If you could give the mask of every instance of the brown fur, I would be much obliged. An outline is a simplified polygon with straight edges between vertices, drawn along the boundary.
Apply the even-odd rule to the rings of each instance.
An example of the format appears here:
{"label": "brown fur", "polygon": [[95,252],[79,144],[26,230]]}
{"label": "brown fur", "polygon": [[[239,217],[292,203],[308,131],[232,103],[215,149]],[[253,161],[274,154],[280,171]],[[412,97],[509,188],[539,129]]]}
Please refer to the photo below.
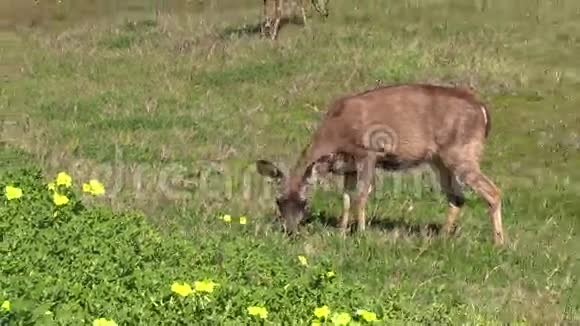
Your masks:
{"label": "brown fur", "polygon": [[[445,227],[448,232],[452,228],[464,202],[464,198],[456,178],[461,180],[477,192],[489,204],[489,213],[493,227],[495,244],[502,244],[504,240],[501,219],[501,192],[480,170],[479,163],[490,124],[488,110],[472,91],[461,88],[419,84],[403,84],[383,87],[343,97],[334,101],[324,116],[310,143],[305,149],[287,177],[268,161],[258,161],[258,169],[261,174],[282,179],[284,183],[281,197],[277,201],[286,227],[293,229],[303,217],[304,211],[299,208],[306,206],[305,189],[316,172],[339,174],[345,177],[345,202],[341,226],[345,231],[349,221],[351,198],[353,194],[359,230],[365,230],[365,207],[371,187],[371,182],[376,168],[395,171],[403,171],[426,163],[439,173],[442,190],[446,195],[450,206]],[[385,139],[386,142],[375,142],[374,139]]]}

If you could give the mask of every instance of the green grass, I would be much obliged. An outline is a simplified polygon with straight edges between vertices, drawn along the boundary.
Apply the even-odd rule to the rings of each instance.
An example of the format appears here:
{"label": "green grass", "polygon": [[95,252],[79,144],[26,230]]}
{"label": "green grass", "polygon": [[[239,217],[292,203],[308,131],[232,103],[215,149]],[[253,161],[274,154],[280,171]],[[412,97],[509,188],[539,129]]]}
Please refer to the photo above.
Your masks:
{"label": "green grass", "polygon": [[[532,324],[553,324],[580,319],[579,246],[580,135],[579,103],[580,71],[576,55],[580,49],[580,6],[573,1],[400,1],[375,0],[355,5],[345,0],[331,1],[328,20],[312,18],[308,27],[285,25],[276,44],[255,35],[238,33],[241,26],[256,24],[260,13],[259,1],[223,1],[218,4],[177,2],[159,13],[123,0],[117,9],[93,8],[86,0],[72,6],[65,1],[61,6],[46,4],[45,11],[28,11],[12,5],[11,28],[1,31],[0,66],[0,111],[5,119],[16,123],[2,129],[2,141],[29,154],[22,155],[3,149],[2,172],[26,164],[39,165],[47,176],[66,169],[76,181],[96,177],[107,186],[107,197],[96,201],[113,209],[77,215],[80,222],[98,213],[125,221],[127,208],[144,211],[146,223],[135,227],[141,230],[155,229],[168,244],[160,261],[168,261],[158,279],[148,276],[143,291],[162,297],[174,278],[213,274],[232,291],[249,291],[251,297],[224,292],[207,317],[221,322],[238,320],[244,305],[259,299],[272,306],[272,321],[280,323],[295,314],[297,323],[306,323],[317,294],[307,281],[296,286],[307,298],[304,305],[297,304],[300,294],[284,294],[283,287],[304,276],[295,265],[296,255],[306,255],[311,262],[331,265],[341,283],[331,290],[338,310],[366,305],[378,312],[388,313],[390,303],[401,304],[410,315],[427,316],[429,309],[456,309],[457,314],[441,312],[431,315],[455,318],[463,314],[505,322],[525,320]],[[298,239],[285,239],[272,224],[274,187],[252,170],[254,160],[267,157],[289,167],[296,159],[325,108],[336,96],[373,87],[377,83],[410,82],[473,83],[491,107],[492,129],[482,164],[484,171],[502,188],[504,224],[508,242],[504,249],[495,249],[491,242],[491,227],[484,204],[472,193],[460,220],[461,230],[455,238],[448,239],[418,231],[430,223],[443,223],[446,205],[436,188],[412,175],[395,176],[381,174],[381,184],[368,206],[372,224],[367,233],[342,239],[332,224],[341,207],[340,180],[325,180],[326,186],[312,189],[313,222],[304,226]],[[115,317],[127,323],[139,321],[137,312],[179,320],[177,309],[165,315],[136,297],[123,285],[128,304],[94,308],[82,304],[76,318],[97,318],[96,314],[123,309]],[[70,306],[72,297],[50,297],[46,303],[7,280],[0,290],[0,299],[22,300],[30,305]],[[221,227],[217,217],[223,213],[250,218],[247,227]],[[243,280],[234,273],[255,264],[257,277]],[[170,265],[173,255],[192,258],[197,264]],[[108,302],[106,292],[77,298]],[[16,280],[17,276],[2,270],[2,279]],[[31,119],[29,129],[23,129],[25,115]],[[119,258],[109,257],[107,263],[120,264]],[[1,233],[4,243],[13,233]]]}
{"label": "green grass", "polygon": [[[0,269],[2,273],[0,298],[4,304],[10,302],[9,308],[0,308],[0,323],[9,325],[40,324],[86,324],[98,318],[110,318],[121,324],[173,324],[177,323],[230,324],[262,324],[247,313],[247,308],[254,305],[265,306],[268,311],[267,324],[307,324],[314,319],[314,309],[323,305],[329,306],[333,316],[340,312],[352,315],[358,309],[373,310],[381,319],[396,323],[441,323],[491,321],[455,296],[438,287],[430,290],[428,301],[415,298],[416,292],[393,284],[377,291],[369,286],[385,282],[354,275],[372,257],[366,267],[375,269],[388,259],[377,244],[361,238],[358,246],[366,247],[366,256],[345,260],[336,259],[331,251],[315,254],[315,243],[291,250],[293,240],[280,238],[278,233],[249,217],[249,224],[243,224],[236,215],[230,224],[215,218],[196,221],[189,227],[198,235],[196,241],[177,228],[166,229],[172,236],[160,233],[141,214],[134,212],[115,213],[102,205],[90,207],[86,204],[98,199],[79,193],[80,183],[88,180],[73,180],[72,187],[58,186],[58,192],[71,200],[64,205],[56,206],[42,174],[29,157],[20,152],[4,148],[1,153],[3,159],[19,159],[20,167],[3,166],[0,185],[21,188],[22,196],[15,199],[3,198],[0,210],[2,239]],[[173,292],[173,283],[185,282],[195,286],[194,281],[210,282],[218,284],[210,293],[193,293],[184,298]],[[328,245],[341,247],[338,236],[326,234],[326,238],[336,239]],[[300,263],[300,255],[307,256],[305,265]],[[350,270],[352,274],[336,272],[345,269]],[[410,265],[418,256],[405,263]],[[208,226],[215,231],[207,232]]]}

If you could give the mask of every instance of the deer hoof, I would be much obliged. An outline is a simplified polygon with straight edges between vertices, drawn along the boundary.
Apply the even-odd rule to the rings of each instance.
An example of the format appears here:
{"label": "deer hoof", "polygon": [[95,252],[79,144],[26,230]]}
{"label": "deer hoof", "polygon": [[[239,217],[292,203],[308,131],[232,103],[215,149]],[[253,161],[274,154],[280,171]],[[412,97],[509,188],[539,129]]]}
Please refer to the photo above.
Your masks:
{"label": "deer hoof", "polygon": [[443,228],[444,233],[449,236],[455,234],[458,228],[458,226],[454,223],[446,223]]}
{"label": "deer hoof", "polygon": [[494,233],[494,242],[495,246],[500,247],[504,245],[505,241],[504,242],[504,237],[502,233]]}

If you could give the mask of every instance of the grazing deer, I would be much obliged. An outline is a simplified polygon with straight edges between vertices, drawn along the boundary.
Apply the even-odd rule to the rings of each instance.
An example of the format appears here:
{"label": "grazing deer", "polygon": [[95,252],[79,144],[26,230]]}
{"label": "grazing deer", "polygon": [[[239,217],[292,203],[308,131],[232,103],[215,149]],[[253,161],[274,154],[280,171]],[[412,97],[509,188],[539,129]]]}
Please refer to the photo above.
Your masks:
{"label": "grazing deer", "polygon": [[458,180],[472,188],[488,204],[493,230],[493,238],[496,245],[502,245],[504,241],[501,212],[501,193],[497,186],[481,172],[479,163],[490,128],[490,118],[487,108],[469,89],[422,84],[404,84],[381,87],[356,94],[342,97],[334,101],[308,144],[287,176],[269,160],[256,161],[258,173],[281,182],[283,188],[276,202],[286,231],[293,232],[304,217],[307,203],[305,194],[306,186],[312,183],[317,171],[323,175],[329,172],[344,176],[343,212],[340,227],[345,233],[348,226],[352,198],[359,231],[365,231],[365,206],[371,190],[375,168],[391,171],[402,171],[426,164],[438,172],[440,184],[449,204],[444,232],[450,233],[464,203],[465,199]]}
{"label": "grazing deer", "polygon": [[263,0],[263,14],[265,21],[262,27],[261,33],[265,36],[265,28],[270,29],[271,37],[272,40],[276,40],[280,27],[281,20],[285,13],[294,12],[299,6],[305,26],[307,23],[307,11],[309,11],[312,6],[321,16],[326,17],[328,16],[327,4],[329,0]]}

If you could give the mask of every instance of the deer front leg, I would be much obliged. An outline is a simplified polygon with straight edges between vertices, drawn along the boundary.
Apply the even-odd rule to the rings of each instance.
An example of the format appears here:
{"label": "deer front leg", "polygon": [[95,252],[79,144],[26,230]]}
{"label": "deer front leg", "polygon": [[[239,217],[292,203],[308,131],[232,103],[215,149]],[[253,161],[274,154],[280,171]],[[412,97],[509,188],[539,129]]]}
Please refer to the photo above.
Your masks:
{"label": "deer front leg", "polygon": [[356,207],[358,231],[365,231],[366,225],[366,204],[368,200],[369,195],[372,189],[371,186],[375,168],[376,158],[374,157],[367,157],[362,163],[360,167],[360,176],[355,207]]}
{"label": "deer front leg", "polygon": [[343,208],[342,217],[340,225],[340,228],[343,234],[345,234],[348,228],[349,220],[351,205],[351,199],[355,192],[357,184],[358,175],[356,171],[354,172],[349,172],[345,173],[344,178],[343,203]]}

